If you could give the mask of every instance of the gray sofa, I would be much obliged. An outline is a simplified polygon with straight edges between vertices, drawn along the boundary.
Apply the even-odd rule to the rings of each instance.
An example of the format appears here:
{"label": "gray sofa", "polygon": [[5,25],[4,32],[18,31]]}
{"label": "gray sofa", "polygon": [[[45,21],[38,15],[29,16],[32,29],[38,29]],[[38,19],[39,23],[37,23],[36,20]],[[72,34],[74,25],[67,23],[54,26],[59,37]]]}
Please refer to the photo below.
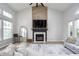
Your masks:
{"label": "gray sofa", "polygon": [[78,46],[75,44],[65,42],[64,46],[73,52],[73,53],[78,54],[79,54],[79,46]]}
{"label": "gray sofa", "polygon": [[68,37],[65,41],[64,46],[73,52],[73,53],[78,54],[79,54],[79,38],[78,37],[76,38],[72,37]]}

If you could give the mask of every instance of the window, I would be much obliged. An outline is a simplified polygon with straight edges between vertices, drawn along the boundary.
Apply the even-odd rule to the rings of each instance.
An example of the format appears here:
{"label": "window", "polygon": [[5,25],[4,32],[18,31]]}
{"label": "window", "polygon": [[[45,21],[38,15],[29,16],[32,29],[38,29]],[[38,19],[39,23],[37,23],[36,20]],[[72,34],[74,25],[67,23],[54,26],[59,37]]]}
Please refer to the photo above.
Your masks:
{"label": "window", "polygon": [[2,31],[2,20],[0,20],[0,42],[2,39],[2,34],[1,36],[2,33],[1,29]]}
{"label": "window", "polygon": [[79,37],[79,20],[76,20],[75,23],[75,36],[78,37]]}
{"label": "window", "polygon": [[[0,15],[3,15],[3,18],[0,18],[0,42],[2,40],[10,39],[13,38],[13,33],[12,33],[12,30],[13,30],[13,25],[12,22],[9,22],[9,21],[12,21],[10,19],[12,19],[13,18],[13,15],[2,9],[0,9]],[[7,22],[6,20],[8,20]],[[8,18],[5,18],[8,17]],[[9,18],[9,19],[8,18]],[[6,19],[6,20],[5,20]]]}
{"label": "window", "polygon": [[68,25],[68,37],[72,36],[73,34],[73,22],[69,22]]}
{"label": "window", "polygon": [[3,20],[3,40],[9,39],[12,38],[12,23],[7,21]]}
{"label": "window", "polygon": [[25,28],[21,28],[21,35],[22,37],[26,37],[26,29]]}
{"label": "window", "polygon": [[11,14],[5,11],[3,11],[3,15],[9,18],[13,18]]}

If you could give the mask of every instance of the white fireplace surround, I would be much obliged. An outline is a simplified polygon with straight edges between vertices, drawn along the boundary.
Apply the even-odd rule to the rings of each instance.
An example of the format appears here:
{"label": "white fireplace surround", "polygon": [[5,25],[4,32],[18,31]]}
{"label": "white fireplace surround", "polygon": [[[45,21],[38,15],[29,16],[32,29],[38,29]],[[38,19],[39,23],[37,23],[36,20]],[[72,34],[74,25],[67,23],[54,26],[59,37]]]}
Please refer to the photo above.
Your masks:
{"label": "white fireplace surround", "polygon": [[39,41],[41,42],[45,42],[45,38],[46,40],[45,36],[45,32],[35,32],[34,35],[34,42],[38,42],[36,40],[36,34],[43,34],[44,36],[44,41]]}

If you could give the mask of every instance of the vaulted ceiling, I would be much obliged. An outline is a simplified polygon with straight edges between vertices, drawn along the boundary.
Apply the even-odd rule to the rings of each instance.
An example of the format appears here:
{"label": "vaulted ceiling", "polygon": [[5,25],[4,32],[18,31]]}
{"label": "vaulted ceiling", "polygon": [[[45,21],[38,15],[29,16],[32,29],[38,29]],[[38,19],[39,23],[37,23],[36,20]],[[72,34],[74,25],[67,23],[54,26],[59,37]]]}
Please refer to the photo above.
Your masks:
{"label": "vaulted ceiling", "polygon": [[[71,3],[45,3],[43,4],[49,8],[51,8],[55,10],[62,11],[62,12],[68,9],[71,5]],[[33,6],[29,5],[31,3],[29,3],[8,3],[9,6],[16,11],[20,11],[26,8],[31,7],[36,5],[34,4],[31,5]]]}

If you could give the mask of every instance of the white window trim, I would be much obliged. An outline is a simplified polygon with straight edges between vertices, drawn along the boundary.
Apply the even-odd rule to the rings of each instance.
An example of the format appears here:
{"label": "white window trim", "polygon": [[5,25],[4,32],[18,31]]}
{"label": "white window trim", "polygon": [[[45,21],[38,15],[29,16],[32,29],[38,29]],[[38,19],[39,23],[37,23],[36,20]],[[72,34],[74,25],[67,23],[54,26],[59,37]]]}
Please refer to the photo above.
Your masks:
{"label": "white window trim", "polygon": [[[73,29],[74,29],[74,21],[69,21],[67,24],[67,28],[68,28],[67,31],[67,37],[70,37],[69,31],[69,27],[68,24],[71,22],[72,22]],[[73,36],[73,34],[75,33],[72,33],[72,38]],[[71,31],[73,32],[75,31],[73,30]]]}
{"label": "white window trim", "polygon": [[[3,9],[1,9],[1,14],[0,15],[1,17],[0,18],[3,19],[4,19],[8,21],[13,21],[13,16],[14,18],[13,14]],[[11,14],[12,16],[12,18],[7,17],[3,15],[3,11],[5,11]]]}
{"label": "white window trim", "polygon": [[77,37],[76,28],[75,26],[77,25],[75,22],[78,20],[79,20],[79,19],[76,19],[75,21],[74,19],[74,36]]}
{"label": "white window trim", "polygon": [[[77,37],[76,33],[75,29],[76,31],[75,26],[75,21],[78,20],[79,20],[79,18],[75,20],[73,20],[68,22],[67,25],[69,22],[73,22],[73,32],[72,37]],[[69,37],[69,34],[67,29],[67,37]]]}
{"label": "white window trim", "polygon": [[[0,19],[2,23],[2,27],[1,32],[2,36],[1,34],[2,38],[1,36],[2,40],[0,41],[4,40],[3,37],[3,22],[4,20],[12,23],[12,35],[13,33],[13,24],[12,19],[14,18],[9,18],[3,15],[3,11],[5,10],[1,9],[2,10],[0,15]],[[12,36],[12,38],[13,38],[13,37]]]}
{"label": "white window trim", "polygon": [[[7,21],[12,23],[12,35],[13,33],[13,23],[11,21],[7,20],[3,19],[5,20],[2,20],[2,38],[4,41],[3,36],[3,21]],[[5,40],[7,40],[6,38]],[[13,36],[12,37],[13,39]],[[11,38],[10,37],[10,39],[11,39]]]}
{"label": "white window trim", "polygon": [[[6,17],[12,19],[13,17],[13,15],[11,13],[4,10],[2,12],[3,14],[2,15]],[[8,16],[9,16],[10,17],[8,17]]]}
{"label": "white window trim", "polygon": [[4,40],[3,39],[3,30],[2,26],[3,28],[2,19],[0,19],[1,21],[1,32],[2,36],[1,34],[1,40],[0,41]]}

